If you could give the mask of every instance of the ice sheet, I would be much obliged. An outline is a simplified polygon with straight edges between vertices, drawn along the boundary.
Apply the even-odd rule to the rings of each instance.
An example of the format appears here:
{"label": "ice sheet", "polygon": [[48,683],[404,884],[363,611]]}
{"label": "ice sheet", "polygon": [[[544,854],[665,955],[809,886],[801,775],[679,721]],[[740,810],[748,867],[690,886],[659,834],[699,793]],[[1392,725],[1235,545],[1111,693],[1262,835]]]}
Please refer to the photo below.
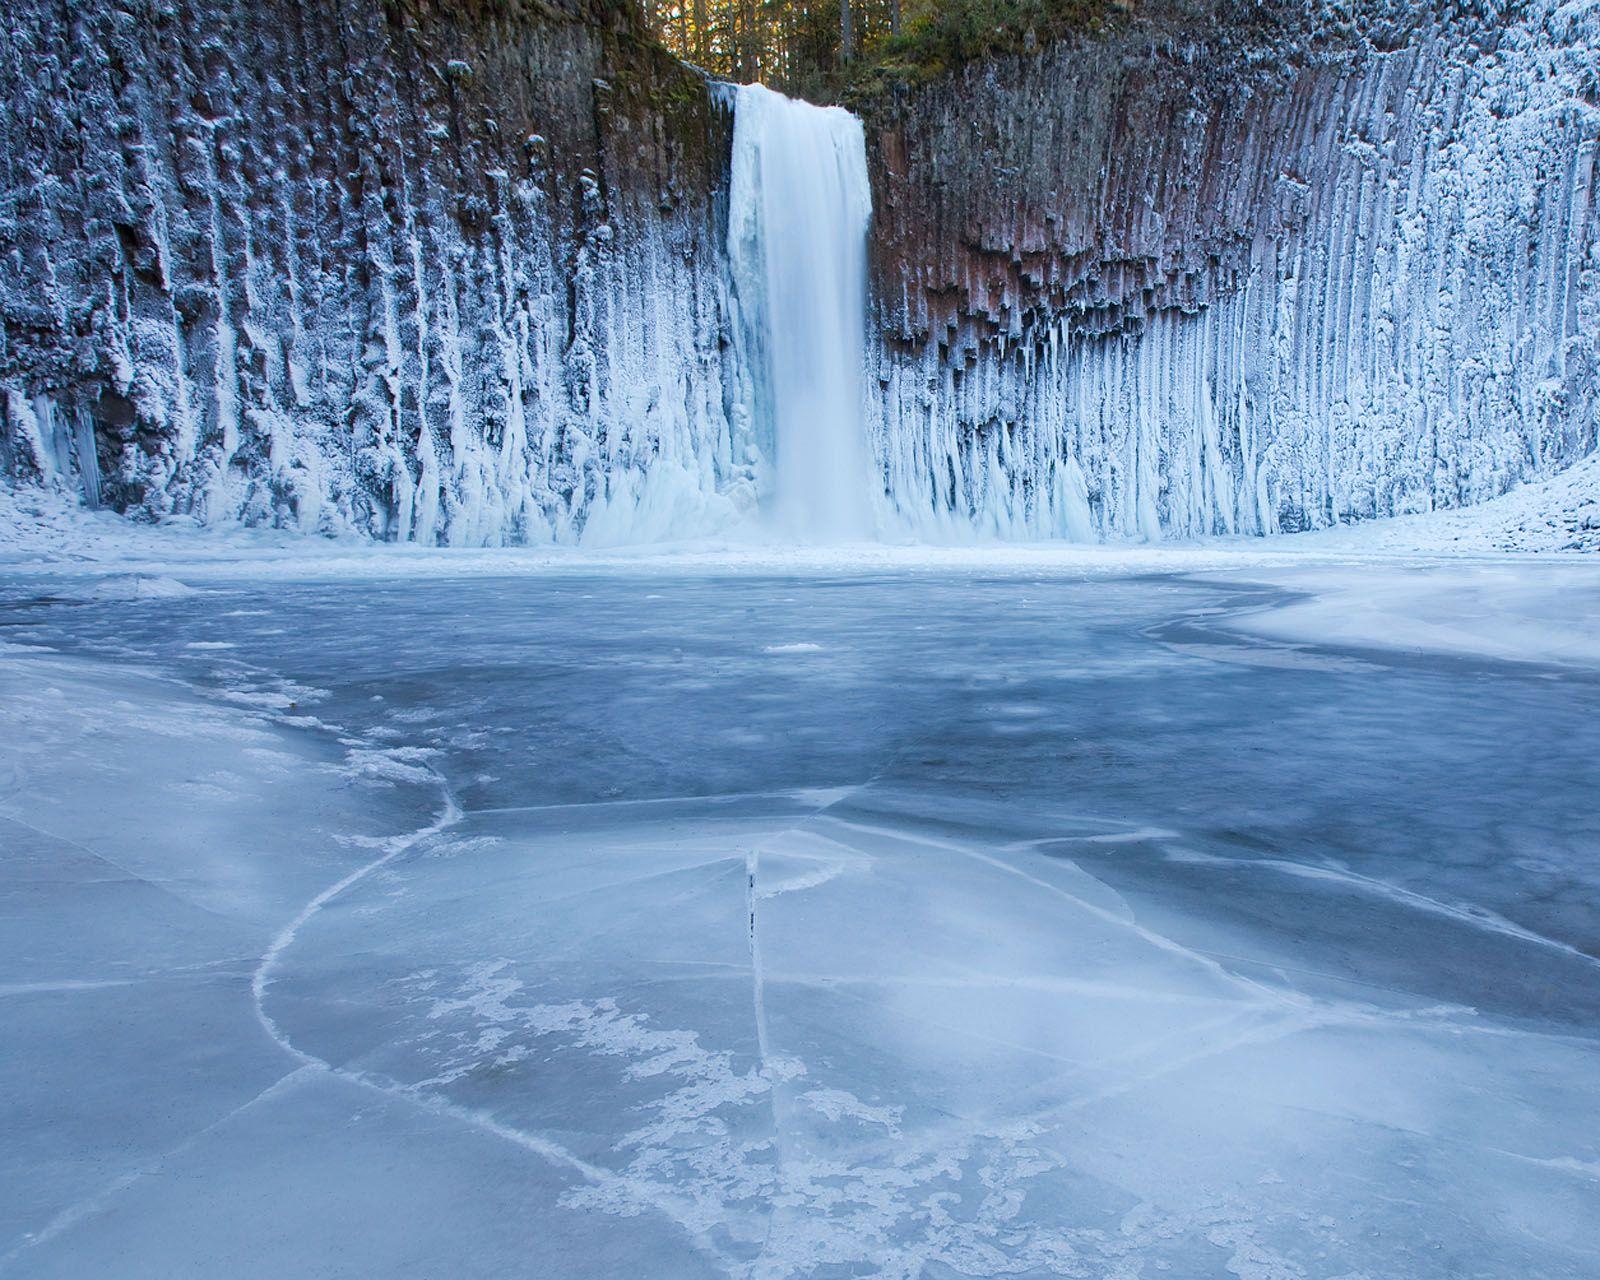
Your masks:
{"label": "ice sheet", "polygon": [[1357,561],[1353,563],[1300,568],[1264,568],[1250,572],[1251,581],[1282,586],[1305,598],[1235,615],[1230,624],[1253,634],[1312,644],[1402,651],[1413,654],[1448,654],[1586,668],[1600,667],[1600,563],[1545,562],[1490,562],[1412,566]]}
{"label": "ice sheet", "polygon": [[102,594],[31,576],[0,589],[0,862],[7,926],[1,933],[0,1273],[22,1276],[910,1276],[1588,1277],[1600,1262],[1600,840],[1593,809],[1599,688],[1586,671],[1411,657],[1242,636],[1235,617],[1277,589],[1179,578],[924,571],[793,576],[591,573],[292,584],[203,577],[192,594]]}

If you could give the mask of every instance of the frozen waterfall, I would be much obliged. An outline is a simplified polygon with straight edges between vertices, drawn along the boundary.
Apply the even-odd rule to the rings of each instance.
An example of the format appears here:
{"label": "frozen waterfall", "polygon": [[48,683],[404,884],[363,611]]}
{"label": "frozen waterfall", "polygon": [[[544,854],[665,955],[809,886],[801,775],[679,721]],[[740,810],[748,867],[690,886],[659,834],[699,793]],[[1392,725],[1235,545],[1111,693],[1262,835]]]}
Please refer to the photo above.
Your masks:
{"label": "frozen waterfall", "polygon": [[775,517],[784,534],[806,541],[838,541],[870,537],[874,527],[862,393],[865,300],[865,250],[871,203],[861,122],[848,111],[796,101],[757,84],[736,88],[728,248],[753,386],[757,424],[775,459]]}

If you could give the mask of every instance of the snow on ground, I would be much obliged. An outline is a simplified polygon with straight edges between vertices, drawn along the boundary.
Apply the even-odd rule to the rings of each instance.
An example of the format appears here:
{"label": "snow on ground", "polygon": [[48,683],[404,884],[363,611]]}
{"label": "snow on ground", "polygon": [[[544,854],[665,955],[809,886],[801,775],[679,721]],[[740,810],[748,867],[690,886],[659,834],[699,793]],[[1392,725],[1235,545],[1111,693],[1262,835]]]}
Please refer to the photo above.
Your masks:
{"label": "snow on ground", "polygon": [[715,542],[666,543],[594,550],[554,547],[446,549],[307,537],[270,530],[201,526],[183,517],[158,526],[138,525],[105,511],[91,512],[54,492],[0,488],[0,571],[103,572],[112,564],[153,573],[181,569],[191,575],[213,576],[244,571],[285,578],[540,572],[565,568],[735,572],[990,568],[1025,572],[1053,567],[1088,572],[1166,571],[1363,557],[1497,556],[1502,553],[1571,554],[1600,551],[1600,453],[1555,476],[1476,507],[1389,519],[1265,539],[1214,539],[1153,544],[975,543],[952,545],[879,543],[800,547],[753,529]]}
{"label": "snow on ground", "polygon": [[1308,600],[1243,611],[1234,620],[1235,628],[1286,641],[1580,665],[1600,664],[1600,555],[1600,506],[1600,454],[1548,480],[1478,507],[1386,520],[1299,535],[1154,544],[981,544],[942,546],[879,543],[798,547],[752,535],[714,543],[666,544],[600,551],[559,548],[444,549],[303,538],[274,531],[202,528],[183,520],[158,527],[135,525],[107,512],[89,512],[50,492],[0,490],[0,573],[51,577],[55,592],[96,599],[173,598],[206,582],[507,576],[621,571],[649,575],[854,575],[879,573],[1116,576],[1156,573],[1217,573],[1310,596]]}
{"label": "snow on ground", "polygon": [[1053,571],[1096,573],[1161,572],[1271,562],[1282,558],[1266,540],[1160,544],[977,543],[962,545],[871,543],[801,546],[763,536],[757,531],[719,541],[671,542],[599,550],[551,546],[491,548],[438,548],[376,543],[362,539],[323,539],[238,527],[203,528],[185,521],[141,526],[104,511],[90,512],[52,493],[0,491],[0,573],[98,579],[110,573],[198,582],[223,579],[288,580],[411,578],[619,571],[641,574],[816,574],[979,570],[1006,573]]}
{"label": "snow on ground", "polygon": [[1237,578],[1282,587],[1307,597],[1287,604],[1280,601],[1231,615],[1228,628],[1300,644],[1398,651],[1414,655],[1433,653],[1600,669],[1600,563],[1463,563],[1403,564],[1370,560],[1351,564],[1259,568]]}
{"label": "snow on ground", "polygon": [[1595,455],[1542,483],[1524,487],[1478,507],[1384,520],[1270,540],[1273,551],[1307,555],[1305,562],[1251,566],[1241,577],[1283,587],[1310,598],[1235,615],[1231,625],[1254,634],[1297,642],[1593,667],[1600,666],[1600,455]]}

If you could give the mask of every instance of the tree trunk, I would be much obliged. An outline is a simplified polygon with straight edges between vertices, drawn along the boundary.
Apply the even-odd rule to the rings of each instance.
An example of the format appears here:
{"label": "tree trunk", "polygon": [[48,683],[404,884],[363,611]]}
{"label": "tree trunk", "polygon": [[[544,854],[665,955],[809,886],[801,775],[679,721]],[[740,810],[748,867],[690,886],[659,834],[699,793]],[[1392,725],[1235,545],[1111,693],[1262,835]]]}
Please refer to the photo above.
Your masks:
{"label": "tree trunk", "polygon": [[840,64],[848,64],[854,56],[854,39],[851,0],[840,0]]}
{"label": "tree trunk", "polygon": [[741,24],[741,60],[742,66],[741,79],[747,82],[754,82],[760,79],[759,38],[755,0],[743,0],[740,6]]}

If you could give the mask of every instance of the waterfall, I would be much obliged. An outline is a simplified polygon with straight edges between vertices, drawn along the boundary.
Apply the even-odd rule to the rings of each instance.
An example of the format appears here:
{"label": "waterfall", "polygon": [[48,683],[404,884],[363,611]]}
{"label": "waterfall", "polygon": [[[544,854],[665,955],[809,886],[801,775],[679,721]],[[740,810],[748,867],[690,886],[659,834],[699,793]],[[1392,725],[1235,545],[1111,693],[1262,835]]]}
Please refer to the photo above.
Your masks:
{"label": "waterfall", "polygon": [[865,250],[871,203],[861,122],[847,110],[796,101],[757,84],[736,88],[728,251],[752,378],[758,431],[769,440],[774,464],[774,515],[783,533],[805,541],[839,541],[871,537],[874,529],[862,394],[865,299]]}

